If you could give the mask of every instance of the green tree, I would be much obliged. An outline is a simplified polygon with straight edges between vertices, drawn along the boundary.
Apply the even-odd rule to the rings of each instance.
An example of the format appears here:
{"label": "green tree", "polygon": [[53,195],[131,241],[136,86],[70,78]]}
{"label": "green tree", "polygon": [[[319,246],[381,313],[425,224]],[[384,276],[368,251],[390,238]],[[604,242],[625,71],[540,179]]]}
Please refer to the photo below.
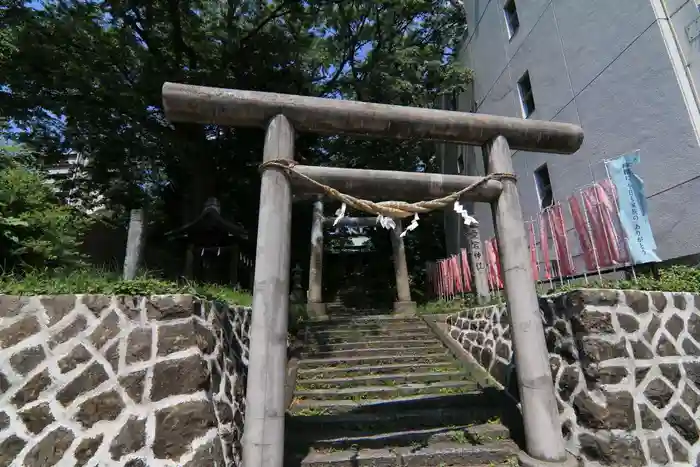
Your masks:
{"label": "green tree", "polygon": [[[167,123],[161,109],[161,87],[165,80],[212,86],[321,96],[427,107],[432,106],[439,94],[461,91],[469,82],[471,75],[451,58],[464,30],[463,10],[441,0],[270,0],[234,0],[227,2],[205,0],[47,1],[40,10],[12,0],[5,1],[3,21],[13,31],[0,68],[0,82],[11,92],[0,92],[0,110],[21,126],[31,130],[22,136],[36,146],[50,163],[70,148],[90,156],[89,177],[84,192],[99,188],[113,212],[122,212],[146,202],[159,209],[156,217],[164,230],[193,218],[208,196],[218,196],[226,213],[253,231],[257,221],[257,202],[263,137],[261,130]],[[433,143],[329,138],[303,134],[298,140],[298,155],[310,163],[355,167],[436,170]],[[437,226],[422,225],[428,244],[437,249]],[[299,236],[306,237],[307,223],[295,223]]]}
{"label": "green tree", "polygon": [[0,256],[3,260],[2,269],[7,270],[26,267],[49,268],[75,264],[80,260],[79,248],[81,239],[90,223],[89,219],[81,213],[59,202],[49,182],[36,170],[23,165],[30,157],[24,148],[12,147],[0,147]]}

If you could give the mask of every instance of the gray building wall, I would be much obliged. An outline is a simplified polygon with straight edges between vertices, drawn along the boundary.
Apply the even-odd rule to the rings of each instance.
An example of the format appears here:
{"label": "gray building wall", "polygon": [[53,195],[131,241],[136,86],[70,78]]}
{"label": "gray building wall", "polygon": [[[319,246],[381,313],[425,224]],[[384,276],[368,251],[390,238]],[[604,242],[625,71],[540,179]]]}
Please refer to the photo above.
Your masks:
{"label": "gray building wall", "polygon": [[[634,169],[644,180],[649,203],[650,217],[660,258],[669,259],[700,252],[700,202],[694,201],[700,194],[700,149],[690,110],[696,103],[685,101],[678,75],[674,67],[661,25],[650,0],[515,0],[520,23],[518,32],[509,40],[503,7],[506,0],[465,0],[469,30],[461,55],[465,64],[474,70],[473,90],[460,98],[459,110],[515,117],[523,117],[516,82],[528,70],[537,110],[528,118],[579,124],[585,133],[583,147],[575,155],[556,155],[515,151],[513,157],[525,218],[533,217],[540,211],[533,172],[544,163],[548,165],[555,200],[561,201],[565,207],[567,226],[572,226],[565,200],[580,187],[605,176],[604,160],[640,149],[642,163]],[[668,15],[680,25],[700,16],[693,1],[666,0],[667,9],[676,13]],[[479,203],[475,208],[485,239],[494,236],[489,206]],[[684,51],[696,65],[690,69],[700,77],[700,42],[699,38],[695,43],[687,43]],[[467,166],[471,166],[469,174],[484,174],[481,149],[475,149]],[[460,233],[453,223],[447,225],[448,247],[458,246]],[[570,231],[571,245],[575,254],[579,255],[578,242]]]}

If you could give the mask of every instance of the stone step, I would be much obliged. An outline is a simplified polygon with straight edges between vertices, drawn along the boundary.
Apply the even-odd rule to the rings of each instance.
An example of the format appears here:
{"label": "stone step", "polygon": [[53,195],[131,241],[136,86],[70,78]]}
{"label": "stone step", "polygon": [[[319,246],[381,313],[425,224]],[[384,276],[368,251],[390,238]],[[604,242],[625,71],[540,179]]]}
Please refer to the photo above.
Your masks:
{"label": "stone step", "polygon": [[354,400],[377,399],[392,399],[400,397],[412,395],[435,394],[458,394],[473,391],[479,389],[479,384],[468,381],[443,381],[430,384],[411,383],[393,386],[365,386],[334,389],[321,389],[295,390],[294,397],[303,400]]}
{"label": "stone step", "polygon": [[289,410],[290,414],[304,416],[326,415],[341,414],[350,412],[355,413],[373,413],[378,414],[395,413],[406,410],[431,410],[449,408],[472,408],[478,410],[483,410],[493,415],[495,407],[502,403],[502,397],[490,397],[482,391],[473,391],[466,393],[451,395],[435,395],[435,394],[400,397],[389,400],[374,399],[358,400],[294,400]]}
{"label": "stone step", "polygon": [[444,466],[459,467],[501,464],[507,465],[515,456],[517,448],[514,443],[505,441],[480,445],[464,445],[457,443],[438,443],[431,446],[423,447],[392,449],[356,449],[340,451],[314,452],[309,454],[298,464],[289,464],[305,467],[433,467]]}
{"label": "stone step", "polygon": [[322,379],[365,376],[402,372],[447,372],[461,370],[456,361],[442,361],[433,363],[407,363],[380,365],[362,365],[356,366],[324,367],[309,369],[300,368],[297,374],[297,380],[313,379]]}
{"label": "stone step", "polygon": [[439,341],[422,346],[413,345],[409,347],[388,347],[372,348],[350,349],[335,349],[327,351],[319,351],[303,352],[301,357],[315,359],[332,358],[360,357],[390,355],[397,356],[415,354],[433,354],[445,349]]}
{"label": "stone step", "polygon": [[385,433],[469,425],[478,426],[486,425],[499,427],[502,407],[490,400],[482,398],[480,402],[469,406],[410,408],[424,401],[404,401],[395,405],[401,409],[393,412],[379,411],[322,415],[313,414],[310,409],[304,414],[287,417],[286,424],[290,436],[307,436],[317,439],[345,436],[350,437],[365,436]]}
{"label": "stone step", "polygon": [[424,324],[424,321],[418,317],[411,317],[388,315],[368,315],[364,316],[332,317],[328,319],[307,322],[306,326],[310,328],[320,328],[332,326],[370,326],[372,325],[377,326],[382,324],[419,323]]}
{"label": "stone step", "polygon": [[380,308],[374,308],[367,306],[353,308],[349,308],[345,306],[332,304],[326,304],[326,312],[333,317],[338,316],[351,318],[369,316],[386,316],[390,314],[391,310]]}
{"label": "stone step", "polygon": [[392,322],[387,320],[382,322],[361,324],[357,323],[344,325],[332,325],[308,327],[307,331],[309,334],[332,335],[350,335],[359,333],[371,335],[380,335],[388,333],[401,332],[411,332],[426,331],[431,332],[430,328],[423,322]]}
{"label": "stone step", "polygon": [[289,432],[288,441],[296,445],[308,446],[314,449],[349,449],[356,447],[367,449],[377,449],[389,447],[409,446],[415,444],[427,445],[445,442],[451,442],[473,445],[500,441],[508,438],[510,434],[508,429],[499,423],[471,425],[454,425],[444,424],[443,426],[427,428],[415,427],[406,427],[402,430],[381,432],[374,429],[369,429],[364,432],[354,432],[347,430],[337,430],[332,432],[310,431],[299,431]]}
{"label": "stone step", "polygon": [[428,354],[417,353],[397,355],[383,355],[352,357],[320,359],[304,359],[299,362],[299,369],[310,368],[319,368],[323,367],[330,368],[335,368],[348,367],[362,365],[371,365],[375,366],[399,363],[428,364],[449,361],[454,361],[452,356],[447,351]]}
{"label": "stone step", "polygon": [[425,338],[421,335],[422,339],[407,339],[385,340],[374,340],[355,342],[345,342],[345,341],[329,343],[308,343],[304,348],[311,350],[331,351],[340,350],[368,349],[371,348],[393,348],[420,347],[433,345],[437,344],[441,345],[440,341],[435,338]]}
{"label": "stone step", "polygon": [[379,339],[404,340],[418,340],[435,339],[435,337],[429,329],[416,332],[404,332],[396,333],[392,332],[381,335],[356,333],[348,335],[337,335],[337,336],[321,334],[317,335],[309,332],[306,336],[307,345],[319,343],[324,344],[345,343],[350,342],[354,343],[373,342]]}
{"label": "stone step", "polygon": [[297,386],[297,390],[318,389],[343,388],[362,386],[393,385],[412,383],[431,383],[443,381],[468,381],[470,376],[467,372],[456,370],[448,372],[408,373],[369,375],[336,378],[316,379],[309,379],[299,380]]}

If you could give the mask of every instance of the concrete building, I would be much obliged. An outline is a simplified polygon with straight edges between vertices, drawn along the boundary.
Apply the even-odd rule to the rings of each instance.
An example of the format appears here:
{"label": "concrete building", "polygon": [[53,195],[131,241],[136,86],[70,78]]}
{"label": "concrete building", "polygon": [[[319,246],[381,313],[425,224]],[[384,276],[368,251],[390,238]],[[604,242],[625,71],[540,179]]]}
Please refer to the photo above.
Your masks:
{"label": "concrete building", "polygon": [[[459,110],[514,117],[574,123],[582,126],[585,134],[583,146],[576,154],[569,156],[514,152],[514,163],[525,217],[530,218],[553,199],[564,202],[582,186],[605,177],[603,160],[639,150],[642,162],[634,170],[644,180],[652,227],[658,247],[657,253],[663,261],[700,253],[700,109],[697,88],[700,84],[700,10],[695,0],[464,0],[469,27],[460,53],[463,62],[475,71],[471,91],[455,99],[451,106]],[[445,147],[442,159],[443,171],[447,173],[484,174],[480,148]],[[447,245],[451,253],[465,243],[457,216],[449,211],[446,215]],[[476,214],[482,225],[482,239],[494,236],[489,206],[476,205]],[[580,254],[578,243],[570,231],[571,244],[575,254]]]}
{"label": "concrete building", "polygon": [[80,186],[80,181],[87,176],[85,169],[88,163],[88,158],[74,151],[66,155],[65,159],[59,163],[52,165],[46,169],[47,176],[47,180],[54,185],[56,192],[62,195],[66,204],[72,205],[76,207],[83,208],[88,215],[104,209],[103,200],[103,195],[97,192],[92,192],[88,198],[88,203],[84,203],[85,196],[77,197]]}

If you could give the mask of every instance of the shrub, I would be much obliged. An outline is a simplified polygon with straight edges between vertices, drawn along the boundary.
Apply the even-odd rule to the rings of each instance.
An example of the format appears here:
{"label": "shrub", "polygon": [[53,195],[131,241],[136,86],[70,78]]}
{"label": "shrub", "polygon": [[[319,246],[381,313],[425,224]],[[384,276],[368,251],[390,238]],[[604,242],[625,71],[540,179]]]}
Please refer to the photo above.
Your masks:
{"label": "shrub", "polygon": [[252,298],[248,293],[228,287],[210,284],[200,284],[192,282],[177,283],[163,280],[144,274],[132,280],[123,280],[118,273],[96,269],[83,268],[79,270],[66,270],[62,269],[46,270],[27,270],[20,274],[8,274],[0,275],[0,294],[17,295],[93,294],[118,295],[138,295],[143,296],[177,294],[191,294],[205,299],[221,301],[226,303],[245,306],[251,306]]}
{"label": "shrub", "polygon": [[0,266],[7,270],[30,266],[41,267],[58,267],[62,265],[75,264],[80,260],[79,250],[80,240],[90,224],[90,219],[82,213],[66,205],[62,205],[54,193],[52,187],[40,173],[20,163],[18,158],[7,148],[0,148]]}
{"label": "shrub", "polygon": [[601,282],[592,282],[588,285],[579,283],[566,285],[557,289],[555,292],[565,291],[584,288],[595,288],[618,289],[629,290],[629,289],[650,291],[654,290],[659,291],[700,293],[700,269],[695,268],[682,265],[675,265],[659,270],[659,278],[657,279],[650,275],[639,275],[636,281],[632,280],[605,280]]}

